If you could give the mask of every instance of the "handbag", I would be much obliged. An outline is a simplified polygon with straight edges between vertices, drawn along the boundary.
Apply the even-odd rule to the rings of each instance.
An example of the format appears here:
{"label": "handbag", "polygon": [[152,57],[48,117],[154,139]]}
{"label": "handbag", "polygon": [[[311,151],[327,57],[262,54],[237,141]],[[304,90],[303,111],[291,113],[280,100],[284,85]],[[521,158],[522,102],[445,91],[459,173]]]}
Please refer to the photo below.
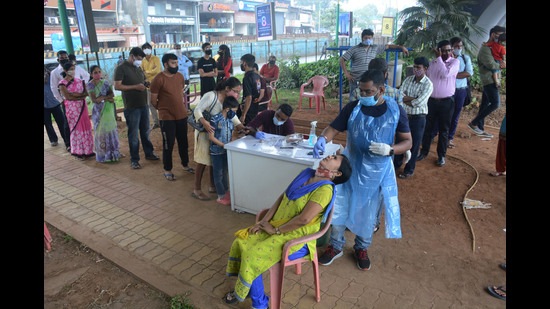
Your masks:
{"label": "handbag", "polygon": [[[472,101],[472,87],[470,82],[470,78],[467,78],[467,90],[465,99],[463,105],[463,107],[468,106]],[[463,54],[462,56],[464,61],[466,64],[466,60]]]}
{"label": "handbag", "polygon": [[[203,125],[200,121],[196,121],[193,110],[191,110],[191,114],[188,116],[187,120],[188,124],[192,126],[192,127],[200,132],[206,131]],[[209,111],[203,111],[203,116],[205,120],[209,122],[211,118],[211,112],[217,100],[217,92],[215,92],[215,96]]]}

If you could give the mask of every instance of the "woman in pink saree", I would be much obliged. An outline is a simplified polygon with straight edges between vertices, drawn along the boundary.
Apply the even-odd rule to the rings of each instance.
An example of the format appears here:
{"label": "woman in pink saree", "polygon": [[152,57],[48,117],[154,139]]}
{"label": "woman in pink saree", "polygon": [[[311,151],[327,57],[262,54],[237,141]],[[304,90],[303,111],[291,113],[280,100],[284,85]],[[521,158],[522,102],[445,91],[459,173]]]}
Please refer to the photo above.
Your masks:
{"label": "woman in pink saree", "polygon": [[85,99],[88,95],[84,81],[75,76],[75,65],[70,62],[63,65],[63,70],[62,74],[63,78],[59,83],[58,87],[60,92],[64,99],[63,103],[65,107],[67,121],[69,126],[71,149],[71,154],[75,156],[80,160],[83,160],[87,157],[95,156],[94,149],[92,129],[87,106]]}

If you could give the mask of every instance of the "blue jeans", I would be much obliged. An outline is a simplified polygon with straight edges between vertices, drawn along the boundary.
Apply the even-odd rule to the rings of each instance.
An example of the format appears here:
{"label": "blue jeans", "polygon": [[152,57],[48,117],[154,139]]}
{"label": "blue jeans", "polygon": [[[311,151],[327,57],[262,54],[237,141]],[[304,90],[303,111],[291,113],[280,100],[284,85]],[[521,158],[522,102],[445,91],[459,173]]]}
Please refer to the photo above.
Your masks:
{"label": "blue jeans", "polygon": [[[345,236],[346,225],[332,225],[331,229],[330,240],[331,245],[337,250],[342,251],[346,241]],[[370,245],[372,241],[372,233],[370,238],[364,238],[355,234],[354,247],[353,245],[354,250],[358,250],[367,249]],[[374,225],[373,228],[374,231]]]}
{"label": "blue jeans", "polygon": [[[132,162],[138,163],[140,159],[139,150],[139,140],[140,137],[142,143],[144,152],[146,157],[153,155],[154,148],[152,143],[149,138],[149,113],[148,106],[144,106],[137,108],[124,108],[124,114],[128,131],[128,139],[131,163]],[[139,133],[139,137],[138,139],[138,131]]]}
{"label": "blue jeans", "polygon": [[[421,114],[419,115],[408,115],[410,131],[412,138],[411,158],[405,166],[403,172],[405,174],[413,174],[415,169],[416,164],[416,160],[422,143],[422,140],[426,123],[426,114]],[[403,159],[403,154],[399,155],[394,155],[394,166],[396,170],[402,165]]]}
{"label": "blue jeans", "polygon": [[221,154],[211,154],[212,164],[214,183],[216,190],[218,196],[222,196],[225,195],[226,191],[229,191],[228,178],[228,168],[227,153],[225,152]]}
{"label": "blue jeans", "polygon": [[471,124],[478,127],[480,130],[484,131],[484,119],[491,113],[497,109],[500,105],[500,97],[499,90],[494,83],[487,85],[483,86],[482,100],[481,101],[477,116],[471,121]]}

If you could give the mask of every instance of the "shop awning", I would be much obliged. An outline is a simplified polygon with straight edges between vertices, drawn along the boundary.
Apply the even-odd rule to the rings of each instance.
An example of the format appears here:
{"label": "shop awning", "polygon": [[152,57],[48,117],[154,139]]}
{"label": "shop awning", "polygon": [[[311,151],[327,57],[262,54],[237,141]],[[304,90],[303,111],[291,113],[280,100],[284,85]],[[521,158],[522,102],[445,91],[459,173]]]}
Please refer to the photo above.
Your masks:
{"label": "shop awning", "polygon": [[[103,34],[99,33],[101,34],[97,34],[97,38],[98,42],[107,42],[122,41],[126,41],[126,37],[116,34]],[[44,35],[44,44],[52,44],[51,38],[50,35]]]}
{"label": "shop awning", "polygon": [[126,41],[126,38],[123,36],[115,34],[97,34],[97,38],[98,42],[107,42],[122,41]]}

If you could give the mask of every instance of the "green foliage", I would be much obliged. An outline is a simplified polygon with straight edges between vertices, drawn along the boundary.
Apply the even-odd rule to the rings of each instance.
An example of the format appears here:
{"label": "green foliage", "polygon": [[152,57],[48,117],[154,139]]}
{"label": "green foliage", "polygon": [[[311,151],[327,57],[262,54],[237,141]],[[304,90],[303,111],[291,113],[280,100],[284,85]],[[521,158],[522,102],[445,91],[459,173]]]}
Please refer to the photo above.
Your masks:
{"label": "green foliage", "polygon": [[473,5],[478,1],[468,0],[418,0],[418,6],[406,8],[399,13],[399,18],[404,21],[402,27],[399,29],[395,44],[411,47],[424,56],[429,58],[433,56],[432,49],[436,47],[439,41],[457,36],[463,39],[466,52],[471,53],[476,50],[473,43],[470,39],[471,36],[483,36],[486,31],[481,27],[475,24],[475,17],[465,10],[469,6]]}
{"label": "green foliage", "polygon": [[170,299],[170,309],[194,309],[190,301],[187,297],[187,295],[177,295]]}
{"label": "green foliage", "polygon": [[326,93],[337,93],[339,86],[339,71],[340,69],[338,57],[330,57],[326,59],[315,62],[303,64],[299,64],[299,57],[295,57],[288,61],[281,61],[279,65],[280,72],[279,81],[277,85],[278,89],[289,89],[298,88],[299,91],[300,86],[310,78],[316,75],[322,75],[327,77],[329,81],[329,85],[325,90]]}

